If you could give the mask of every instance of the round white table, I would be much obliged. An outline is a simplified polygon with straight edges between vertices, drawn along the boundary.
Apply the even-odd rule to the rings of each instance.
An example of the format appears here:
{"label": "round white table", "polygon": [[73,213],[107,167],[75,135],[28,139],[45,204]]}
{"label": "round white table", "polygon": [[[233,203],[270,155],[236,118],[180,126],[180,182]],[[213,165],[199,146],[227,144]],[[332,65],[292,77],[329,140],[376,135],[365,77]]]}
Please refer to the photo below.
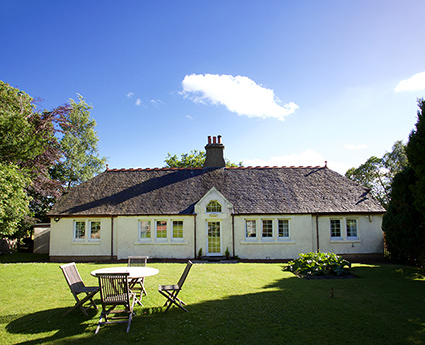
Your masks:
{"label": "round white table", "polygon": [[97,274],[120,273],[129,273],[129,278],[132,279],[138,278],[142,278],[155,275],[159,273],[159,270],[155,268],[147,267],[106,267],[108,268],[103,268],[95,270],[91,272],[91,275],[96,277]]}

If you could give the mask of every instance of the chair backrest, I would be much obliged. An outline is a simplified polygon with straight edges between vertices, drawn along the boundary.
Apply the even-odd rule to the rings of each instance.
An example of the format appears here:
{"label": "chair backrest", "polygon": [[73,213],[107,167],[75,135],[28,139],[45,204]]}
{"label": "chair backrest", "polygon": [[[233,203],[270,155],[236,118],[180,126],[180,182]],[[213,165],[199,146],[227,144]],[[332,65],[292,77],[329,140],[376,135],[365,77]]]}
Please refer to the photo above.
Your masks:
{"label": "chair backrest", "polygon": [[108,304],[112,305],[121,304],[128,304],[130,299],[129,295],[129,291],[128,280],[129,273],[107,273],[103,274],[97,274],[98,279],[99,283],[102,304]]}
{"label": "chair backrest", "polygon": [[68,264],[62,265],[60,267],[70,288],[72,292],[78,291],[85,287],[80,275],[74,262]]}
{"label": "chair backrest", "polygon": [[128,267],[133,266],[145,267],[147,264],[148,256],[129,256],[128,259]]}
{"label": "chair backrest", "polygon": [[177,284],[180,289],[181,289],[186,279],[193,264],[190,260],[189,260],[181,277],[180,278],[178,283]]}

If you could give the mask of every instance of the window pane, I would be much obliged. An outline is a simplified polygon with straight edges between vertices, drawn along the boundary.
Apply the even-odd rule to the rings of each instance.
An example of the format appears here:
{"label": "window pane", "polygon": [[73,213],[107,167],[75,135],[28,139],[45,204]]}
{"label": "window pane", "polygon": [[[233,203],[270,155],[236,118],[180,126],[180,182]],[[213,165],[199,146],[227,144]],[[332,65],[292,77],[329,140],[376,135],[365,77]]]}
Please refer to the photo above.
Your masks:
{"label": "window pane", "polygon": [[183,221],[173,221],[173,238],[183,238]]}
{"label": "window pane", "polygon": [[157,221],[156,224],[156,237],[159,238],[167,238],[167,221]]}
{"label": "window pane", "polygon": [[140,221],[140,238],[151,238],[151,222],[149,221]]}
{"label": "window pane", "polygon": [[256,237],[256,220],[246,220],[246,237],[249,238]]}
{"label": "window pane", "polygon": [[278,221],[279,227],[279,237],[289,237],[289,220],[280,220]]}
{"label": "window pane", "polygon": [[93,239],[100,239],[100,221],[92,221],[94,222],[90,222],[90,238]]}
{"label": "window pane", "polygon": [[81,221],[76,221],[75,224],[75,238],[78,239],[84,239],[85,237],[85,222]]}
{"label": "window pane", "polygon": [[206,212],[210,212],[215,213],[221,212],[221,204],[214,200],[209,202],[206,208]]}
{"label": "window pane", "polygon": [[341,223],[339,219],[335,220],[331,220],[331,237],[341,237]]}
{"label": "window pane", "polygon": [[273,225],[272,220],[263,220],[262,223],[262,237],[273,237]]}
{"label": "window pane", "polygon": [[357,237],[357,220],[355,219],[347,219],[347,237]]}

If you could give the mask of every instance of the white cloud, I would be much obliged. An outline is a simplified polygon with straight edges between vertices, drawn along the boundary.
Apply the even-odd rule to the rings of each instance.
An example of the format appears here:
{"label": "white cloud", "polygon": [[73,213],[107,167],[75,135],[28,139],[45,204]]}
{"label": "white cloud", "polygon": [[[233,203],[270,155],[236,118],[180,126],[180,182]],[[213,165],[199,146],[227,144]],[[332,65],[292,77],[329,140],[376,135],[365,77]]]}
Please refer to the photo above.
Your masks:
{"label": "white cloud", "polygon": [[416,74],[408,79],[400,81],[396,88],[393,90],[396,92],[412,91],[423,90],[425,89],[425,72],[421,72]]}
{"label": "white cloud", "polygon": [[186,115],[186,119],[187,118],[191,120],[195,119],[191,116],[189,115]]}
{"label": "white cloud", "polygon": [[207,74],[203,75],[191,74],[193,75],[186,75],[182,82],[183,90],[182,94],[191,99],[196,103],[211,104],[219,104],[223,105],[232,112],[250,117],[269,118],[276,118],[284,121],[284,117],[294,112],[299,106],[292,102],[281,105],[281,101],[276,97],[273,90],[258,85],[253,81],[247,77],[242,76],[220,75]]}
{"label": "white cloud", "polygon": [[142,105],[142,100],[139,98],[138,98],[135,103],[136,106],[138,106]]}
{"label": "white cloud", "polygon": [[369,147],[365,144],[360,144],[356,145],[352,144],[347,144],[343,146],[345,147],[344,148],[348,150],[353,150],[351,151],[360,150],[366,149]]}
{"label": "white cloud", "polygon": [[[319,153],[309,148],[308,150],[299,154],[293,154],[285,156],[279,156],[273,157],[267,160],[259,159],[242,159],[244,166],[294,166],[298,167],[305,166],[303,167],[312,166],[324,166],[326,159]],[[350,167],[349,165],[340,162],[328,161],[327,163],[327,167],[343,175]]]}
{"label": "white cloud", "polygon": [[128,98],[131,98],[134,94],[134,92],[128,92],[127,95]]}

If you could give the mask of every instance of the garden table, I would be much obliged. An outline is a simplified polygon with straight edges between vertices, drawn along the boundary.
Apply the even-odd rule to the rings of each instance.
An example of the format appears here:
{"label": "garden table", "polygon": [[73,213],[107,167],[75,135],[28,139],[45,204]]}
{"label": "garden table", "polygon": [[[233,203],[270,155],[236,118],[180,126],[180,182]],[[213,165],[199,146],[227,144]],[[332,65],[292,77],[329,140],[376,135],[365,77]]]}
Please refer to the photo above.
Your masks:
{"label": "garden table", "polygon": [[[97,274],[123,273],[127,273],[129,274],[128,278],[132,280],[135,279],[142,278],[155,275],[159,273],[159,269],[148,267],[130,267],[125,266],[121,267],[112,267],[102,268],[92,271],[91,274],[92,276],[96,277]],[[143,304],[138,300],[136,301],[141,305]]]}

